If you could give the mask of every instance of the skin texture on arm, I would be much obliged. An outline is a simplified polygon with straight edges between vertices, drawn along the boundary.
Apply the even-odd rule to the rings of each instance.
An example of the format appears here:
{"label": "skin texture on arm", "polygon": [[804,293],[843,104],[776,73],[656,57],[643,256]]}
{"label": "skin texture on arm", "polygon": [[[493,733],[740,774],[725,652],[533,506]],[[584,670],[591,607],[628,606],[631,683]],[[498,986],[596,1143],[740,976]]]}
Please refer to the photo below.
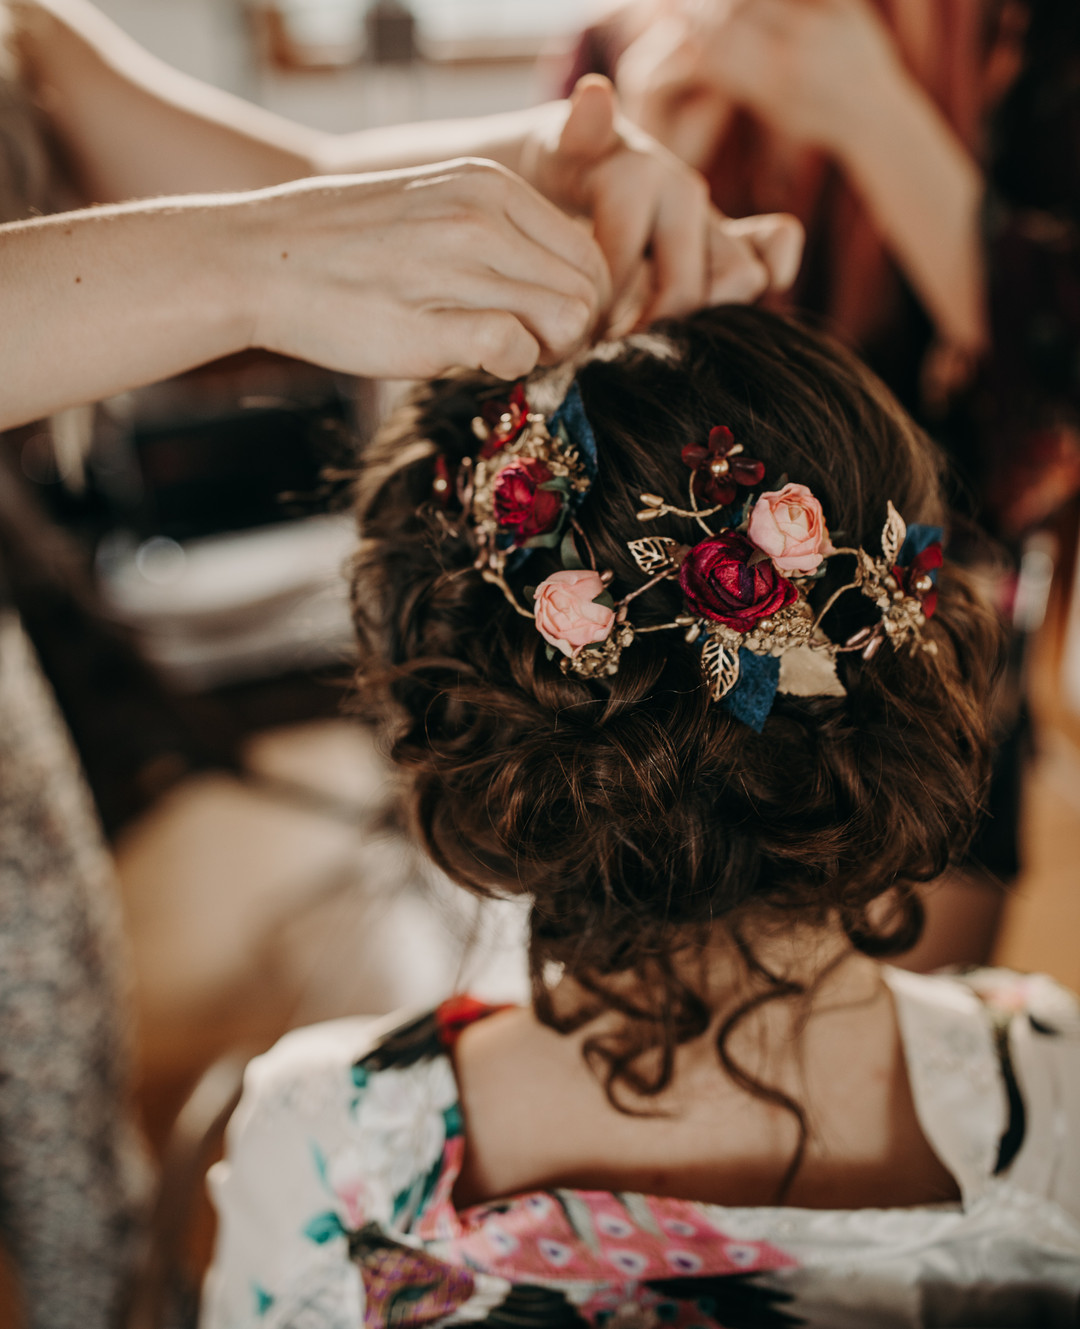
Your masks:
{"label": "skin texture on arm", "polygon": [[83,0],[11,0],[12,45],[19,63],[20,75],[46,113],[52,129],[62,143],[86,203],[110,203],[154,196],[263,188],[310,174],[321,136],[183,74],[147,52],[104,15]]}
{"label": "skin texture on arm", "polygon": [[0,428],[160,378],[250,346],[260,346],[348,372],[390,377],[430,376],[456,365],[475,364],[508,378],[528,372],[540,355],[556,359],[576,346],[594,323],[608,276],[591,237],[518,178],[489,162],[459,161],[408,172],[304,180],[262,191],[162,199],[84,210],[0,227],[0,281],[5,313],[0,323]]}
{"label": "skin texture on arm", "polygon": [[[26,82],[60,140],[85,198],[100,205],[85,212],[0,226],[1,362],[0,428],[168,375],[254,345],[366,376],[422,377],[459,365],[478,366],[510,379],[567,354],[598,328],[611,299],[611,264],[624,325],[722,300],[746,300],[793,279],[801,250],[801,228],[789,218],[732,224],[710,207],[703,181],[675,157],[618,117],[612,89],[603,79],[585,83],[573,100],[491,119],[413,126],[337,138],[301,128],[178,73],[147,54],[82,0],[14,0],[11,42]],[[433,169],[415,163],[479,149],[492,160],[455,160]],[[584,215],[600,245],[568,213]]]}
{"label": "skin texture on arm", "polygon": [[[519,174],[566,211],[593,219],[603,211],[596,235],[611,269],[616,293],[628,286],[648,246],[655,258],[655,301],[649,317],[688,311],[708,301],[752,299],[768,286],[791,284],[801,252],[801,233],[791,220],[768,219],[758,246],[756,231],[731,227],[709,203],[698,174],[619,114],[606,80],[586,80],[573,99],[494,116],[388,127],[337,136],[306,129],[175,71],[143,50],[84,0],[14,0],[15,42],[25,76],[67,150],[87,202],[106,203],[156,195],[264,188],[303,176],[392,170],[465,156],[491,159]],[[625,227],[617,221],[628,203],[635,214]]]}
{"label": "skin texture on arm", "polygon": [[980,237],[980,211],[986,188],[982,172],[924,92],[910,78],[882,85],[880,100],[867,106],[863,117],[852,117],[841,151],[852,177],[881,230],[945,341],[974,356],[983,350],[986,342],[985,276]]}
{"label": "skin texture on arm", "polygon": [[492,116],[393,126],[338,135],[306,128],[175,70],[140,46],[85,0],[15,0],[13,41],[25,76],[76,166],[87,203],[109,203],[150,196],[263,188],[305,176],[393,170],[466,156],[489,158],[521,173],[521,158],[527,139],[565,117],[565,106],[557,103]]}
{"label": "skin texture on arm", "polygon": [[[0,362],[5,366],[0,401],[0,428],[20,423],[47,411],[120,391],[242,348],[248,339],[233,267],[214,221],[222,205],[208,199],[66,214],[6,226],[0,230],[0,288],[3,292],[4,317],[0,324]],[[186,254],[189,243],[200,244],[203,260],[194,268]]]}

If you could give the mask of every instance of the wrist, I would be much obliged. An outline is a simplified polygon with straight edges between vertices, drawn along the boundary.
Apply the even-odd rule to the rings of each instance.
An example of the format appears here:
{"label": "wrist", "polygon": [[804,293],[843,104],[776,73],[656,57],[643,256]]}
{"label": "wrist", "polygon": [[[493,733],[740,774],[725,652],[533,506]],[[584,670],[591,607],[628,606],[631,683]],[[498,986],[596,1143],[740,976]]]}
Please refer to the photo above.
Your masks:
{"label": "wrist", "polygon": [[208,347],[214,347],[214,358],[251,348],[261,290],[256,271],[255,221],[260,208],[252,206],[253,194],[236,194],[178,200],[176,244],[199,256],[186,281],[187,293],[182,295],[189,317]]}
{"label": "wrist", "polygon": [[289,222],[296,208],[295,185],[287,185],[230,196],[209,210],[206,220],[211,231],[212,269],[218,283],[212,299],[212,320],[220,327],[219,335],[236,343],[236,349],[277,349],[281,331],[276,328],[275,310],[281,303],[277,295],[299,258]]}

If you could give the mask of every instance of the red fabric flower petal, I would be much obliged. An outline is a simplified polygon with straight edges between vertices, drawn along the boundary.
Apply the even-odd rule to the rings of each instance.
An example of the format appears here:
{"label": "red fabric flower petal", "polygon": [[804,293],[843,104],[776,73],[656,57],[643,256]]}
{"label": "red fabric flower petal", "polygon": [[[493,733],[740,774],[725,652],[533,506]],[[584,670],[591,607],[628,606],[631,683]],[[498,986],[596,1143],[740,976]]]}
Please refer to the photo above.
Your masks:
{"label": "red fabric flower petal", "polygon": [[723,426],[718,426],[711,429],[708,438],[708,450],[712,455],[722,457],[726,456],[735,443],[734,436],[730,428]]}
{"label": "red fabric flower petal", "polygon": [[512,461],[500,471],[496,479],[493,494],[495,517],[500,527],[512,533],[516,545],[521,545],[534,536],[548,533],[556,527],[565,503],[564,495],[556,490],[546,490],[540,487],[553,478],[553,474],[544,463],[536,459],[525,458]]}
{"label": "red fabric flower petal", "polygon": [[764,479],[765,467],[763,462],[742,456],[737,456],[730,459],[730,474],[737,483],[745,487],[751,487],[759,483]]}
{"label": "red fabric flower petal", "polygon": [[433,491],[436,499],[443,507],[447,506],[454,493],[454,475],[444,454],[438,454],[435,460],[434,468]]}
{"label": "red fabric flower petal", "polygon": [[703,506],[726,506],[734,502],[737,494],[736,486],[729,476],[715,477],[705,467],[696,472],[693,482],[695,496]]}
{"label": "red fabric flower petal", "polygon": [[489,458],[517,437],[524,429],[528,421],[528,405],[525,395],[523,383],[519,381],[514,384],[508,399],[496,399],[486,402],[481,408],[481,416],[491,431],[480,452],[481,457]]}
{"label": "red fabric flower petal", "polygon": [[893,574],[906,594],[918,600],[923,611],[927,618],[932,617],[936,609],[938,593],[935,585],[928,590],[918,590],[916,584],[919,580],[942,566],[943,562],[943,550],[940,542],[934,542],[918,553],[907,567],[894,566],[892,570]]}
{"label": "red fabric flower petal", "polygon": [[[693,490],[698,502],[708,506],[728,506],[736,500],[738,486],[751,487],[763,480],[765,468],[762,462],[740,455],[728,457],[735,444],[733,432],[726,426],[717,426],[710,429],[707,444],[691,443],[684,446],[680,453],[683,463],[695,472]],[[714,475],[709,466],[717,460],[728,460],[728,468],[722,476]]]}
{"label": "red fabric flower petal", "polygon": [[436,1026],[440,1043],[445,1047],[452,1049],[461,1033],[471,1024],[507,1007],[505,1004],[493,1004],[480,1001],[466,994],[458,994],[442,1002],[435,1012]]}
{"label": "red fabric flower petal", "polygon": [[942,545],[935,541],[915,556],[907,570],[909,578],[915,579],[927,572],[940,568],[943,563],[943,552]]}
{"label": "red fabric flower petal", "polygon": [[794,584],[778,572],[769,559],[750,566],[750,560],[758,552],[746,537],[732,531],[724,531],[701,542],[689,551],[680,569],[679,580],[690,611],[722,623],[741,632],[748,632],[757,622],[796,600],[798,592]]}
{"label": "red fabric flower petal", "polygon": [[681,451],[681,461],[691,469],[696,469],[708,462],[710,458],[709,449],[698,443],[689,443]]}

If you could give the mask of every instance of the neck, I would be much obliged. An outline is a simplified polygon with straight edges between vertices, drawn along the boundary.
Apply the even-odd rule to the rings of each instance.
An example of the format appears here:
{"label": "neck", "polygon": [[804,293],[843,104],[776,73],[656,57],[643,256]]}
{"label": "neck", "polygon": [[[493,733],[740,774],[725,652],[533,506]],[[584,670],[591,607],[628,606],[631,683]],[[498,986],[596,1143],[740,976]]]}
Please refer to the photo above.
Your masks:
{"label": "neck", "polygon": [[788,1001],[761,1001],[754,1024],[768,1028],[778,1022],[787,1028],[793,1020],[802,1022],[819,1003],[866,999],[880,989],[879,966],[858,955],[836,921],[812,925],[775,914],[743,918],[736,927],[716,924],[703,942],[698,940],[673,951],[660,962],[648,961],[639,968],[613,974],[589,974],[580,981],[565,973],[546,991],[556,1023],[579,1026],[593,1009],[601,1020],[619,1019],[612,1013],[600,1014],[601,1008],[628,1008],[663,1019],[666,992],[678,991],[688,1005],[698,1003],[710,1013],[710,1025],[717,1024],[747,1002],[767,994],[792,998]]}

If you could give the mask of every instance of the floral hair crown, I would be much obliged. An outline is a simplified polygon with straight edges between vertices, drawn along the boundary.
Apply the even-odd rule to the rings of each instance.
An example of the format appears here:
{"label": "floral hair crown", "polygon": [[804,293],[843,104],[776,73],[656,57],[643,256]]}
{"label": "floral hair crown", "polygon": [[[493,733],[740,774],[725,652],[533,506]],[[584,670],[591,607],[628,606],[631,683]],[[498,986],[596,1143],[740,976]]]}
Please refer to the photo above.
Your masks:
{"label": "floral hair crown", "polygon": [[[575,383],[550,417],[530,410],[521,382],[507,398],[487,401],[472,426],[481,446],[476,458],[465,457],[452,477],[445,456],[436,458],[435,496],[444,508],[455,494],[476,542],[476,570],[500,590],[517,613],[534,621],[552,660],[559,652],[562,671],[586,679],[615,675],[623,652],[641,634],[675,630],[702,647],[702,666],[713,699],[760,732],[778,691],[799,696],[846,695],[835,668],[838,655],[856,650],[868,661],[884,643],[937,652],[920,631],[935,609],[937,570],[942,564],[941,528],[907,525],[889,501],[879,557],[859,548],[833,546],[819,501],[806,486],[780,478],[777,489],[753,492],[764,480],[765,464],[747,456],[728,427],[713,427],[705,443],[685,446],[680,457],[689,470],[687,507],[680,507],[651,492],[642,494],[638,520],[644,523],[669,515],[696,521],[705,537],[692,546],[659,535],[626,542],[645,580],[616,601],[611,592],[612,571],[600,569],[576,514],[597,473],[597,446]],[[821,623],[843,593],[857,589],[876,605],[880,617],[840,644],[827,637]],[[637,597],[666,579],[680,583],[685,611],[666,623],[635,627],[629,609]],[[563,567],[526,592],[534,607],[525,607],[506,579],[537,547],[559,548]],[[807,594],[825,574],[829,560],[842,554],[855,559],[853,575],[815,612]]]}

